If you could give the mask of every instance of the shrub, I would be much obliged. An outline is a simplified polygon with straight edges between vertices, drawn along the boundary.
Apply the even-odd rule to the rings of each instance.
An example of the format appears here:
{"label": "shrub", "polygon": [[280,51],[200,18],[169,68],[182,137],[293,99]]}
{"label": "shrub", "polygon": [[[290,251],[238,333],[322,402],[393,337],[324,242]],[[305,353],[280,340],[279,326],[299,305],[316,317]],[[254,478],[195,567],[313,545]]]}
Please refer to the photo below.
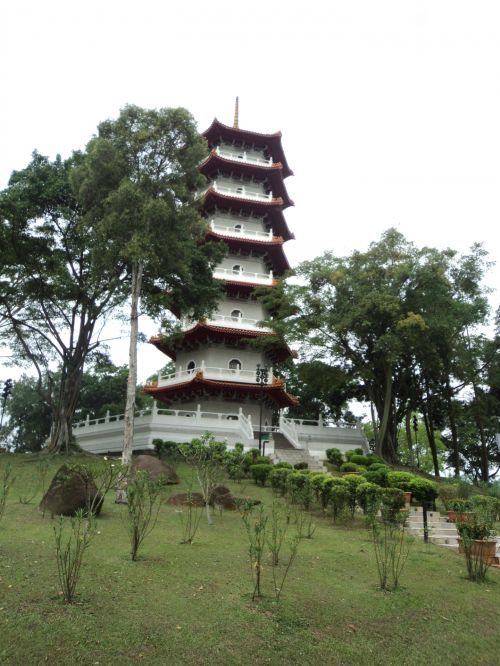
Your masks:
{"label": "shrub", "polygon": [[267,480],[270,474],[273,469],[273,465],[266,463],[258,463],[250,466],[250,472],[256,484],[261,484],[259,485],[265,486]]}
{"label": "shrub", "polygon": [[456,484],[446,483],[441,483],[438,488],[438,497],[442,502],[446,510],[450,510],[449,507],[449,502],[457,498],[458,496],[458,487]]}
{"label": "shrub", "polygon": [[353,517],[356,508],[357,498],[357,487],[362,484],[366,483],[365,477],[360,475],[351,475],[344,478],[347,485],[349,495],[348,500],[348,504],[351,517]]}
{"label": "shrub", "polygon": [[433,502],[437,496],[437,484],[430,480],[415,476],[410,482],[408,487],[410,492],[412,493],[412,497],[421,502]]}
{"label": "shrub", "polygon": [[356,488],[356,499],[358,504],[362,509],[365,514],[370,514],[374,512],[379,500],[379,493],[380,489],[379,486],[373,483],[366,482],[364,483],[360,483]]}
{"label": "shrub", "polygon": [[331,448],[326,450],[326,455],[328,462],[339,467],[343,462],[343,458],[342,454],[340,450],[336,448]]}
{"label": "shrub", "polygon": [[[493,526],[494,524],[494,518],[488,505],[477,505],[474,510],[471,517],[465,522],[457,522],[457,529],[462,541],[466,562],[468,577],[471,581],[480,583],[485,581],[488,568],[491,564],[491,558],[484,556],[484,548],[485,544],[481,542],[494,536]],[[475,542],[480,540],[480,544]]]}
{"label": "shrub", "polygon": [[152,531],[156,524],[160,507],[163,499],[162,494],[164,486],[161,481],[156,482],[152,480],[146,472],[141,470],[137,472],[133,481],[129,482],[126,489],[128,517],[128,528],[131,545],[131,560],[136,561],[139,548],[145,539]]}
{"label": "shrub", "polygon": [[356,455],[357,451],[353,450],[349,450],[345,452],[344,455],[346,461],[350,461],[351,457],[354,455]]}
{"label": "shrub", "polygon": [[347,505],[349,500],[349,489],[347,485],[343,486],[339,484],[332,484],[329,490],[329,503],[332,507],[333,519],[334,523],[341,514]]}
{"label": "shrub", "polygon": [[[79,580],[85,551],[87,550],[95,533],[95,517],[81,509],[67,521],[61,515],[58,522],[54,524],[53,529],[55,544],[55,551],[59,581],[61,586],[64,600],[69,603],[73,600],[77,584]],[[69,524],[69,530],[65,530]]]}
{"label": "shrub", "polygon": [[464,499],[468,499],[472,495],[474,487],[472,483],[464,479],[460,479],[457,483],[458,497]]}
{"label": "shrub", "polygon": [[402,489],[396,488],[384,488],[379,490],[380,504],[380,508],[383,520],[387,522],[393,522],[398,523],[400,511],[404,506],[404,493]]}
{"label": "shrub", "polygon": [[493,520],[496,520],[500,512],[500,502],[497,498],[489,496],[481,495],[475,495],[470,498],[472,505],[473,511],[476,511],[476,509],[480,509],[492,516]]}
{"label": "shrub", "polygon": [[376,464],[371,466],[365,471],[362,472],[367,482],[376,484],[381,487],[387,487],[388,483],[388,474],[390,470],[387,466],[383,465]]}
{"label": "shrub", "polygon": [[348,462],[346,462],[341,465],[340,470],[342,472],[362,472],[365,468],[361,467],[361,466],[354,463]]}
{"label": "shrub", "polygon": [[6,502],[9,491],[13,481],[11,472],[11,468],[10,464],[7,464],[2,473],[0,480],[0,521],[3,516],[5,509]]}
{"label": "shrub", "polygon": [[285,462],[279,462],[274,464],[274,469],[293,469],[293,465],[289,463]]}
{"label": "shrub", "polygon": [[172,461],[182,458],[179,448],[179,443],[174,441],[155,439],[152,442],[156,453],[159,459]]}
{"label": "shrub", "polygon": [[377,464],[378,465],[382,465],[386,466],[386,464],[384,460],[379,456],[371,453],[366,456],[368,460],[368,464],[370,467]]}
{"label": "shrub", "polygon": [[449,500],[447,508],[450,511],[458,512],[463,513],[472,511],[472,501],[460,498]]}
{"label": "shrub", "polygon": [[372,463],[368,457],[368,456],[357,454],[353,454],[350,458],[349,462],[352,463],[363,466],[368,466]]}
{"label": "shrub", "polygon": [[306,462],[301,462],[294,464],[293,467],[296,470],[307,470],[308,468],[308,463]]}
{"label": "shrub", "polygon": [[308,474],[300,471],[292,471],[287,478],[287,491],[293,504],[302,499],[301,496],[306,487],[308,488],[312,498],[312,488]]}
{"label": "shrub", "polygon": [[272,487],[275,492],[280,492],[282,496],[285,495],[287,490],[287,479],[290,474],[294,471],[290,468],[278,468],[274,466],[271,471],[269,475],[269,479]]}
{"label": "shrub", "polygon": [[388,484],[389,488],[398,488],[406,492],[411,492],[411,485],[415,475],[405,472],[390,471],[387,476]]}

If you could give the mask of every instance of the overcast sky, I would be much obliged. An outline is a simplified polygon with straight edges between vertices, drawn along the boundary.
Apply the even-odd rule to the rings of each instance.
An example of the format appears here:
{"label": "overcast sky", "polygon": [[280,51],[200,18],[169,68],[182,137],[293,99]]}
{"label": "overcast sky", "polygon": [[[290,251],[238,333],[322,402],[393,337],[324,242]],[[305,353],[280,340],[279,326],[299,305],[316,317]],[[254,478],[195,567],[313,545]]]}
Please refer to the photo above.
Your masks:
{"label": "overcast sky", "polygon": [[[282,131],[284,149],[295,176],[286,182],[296,205],[285,214],[297,240],[287,243],[287,253],[292,265],[330,249],[339,255],[365,248],[392,225],[417,244],[452,248],[464,253],[473,242],[481,242],[500,265],[500,3],[496,0],[357,0],[262,1],[192,0],[88,0],[84,3],[67,0],[4,0],[0,6],[0,77],[4,97],[0,106],[0,188],[6,187],[11,171],[26,166],[34,149],[52,158],[84,147],[101,120],[115,116],[127,102],[146,107],[184,106],[192,113],[203,131],[215,117],[231,125],[235,95],[240,97],[240,127],[266,132]],[[144,344],[139,358],[141,380],[164,362],[158,351]],[[487,275],[487,283],[495,289],[500,281],[499,265]],[[115,344],[115,361],[126,362],[126,344]],[[495,309],[500,302],[498,291],[490,298]]]}

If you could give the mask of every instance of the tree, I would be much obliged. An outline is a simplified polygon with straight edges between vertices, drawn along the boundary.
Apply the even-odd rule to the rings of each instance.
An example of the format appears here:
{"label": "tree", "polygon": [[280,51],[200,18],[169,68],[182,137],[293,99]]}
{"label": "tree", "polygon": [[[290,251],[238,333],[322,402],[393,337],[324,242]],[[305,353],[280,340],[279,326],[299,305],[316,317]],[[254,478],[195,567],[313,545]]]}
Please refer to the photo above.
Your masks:
{"label": "tree", "polygon": [[[437,344],[429,345],[429,340],[437,340],[451,327],[453,334],[445,337],[451,349],[466,327],[483,322],[487,309],[487,301],[480,284],[484,267],[484,254],[477,245],[466,259],[471,262],[466,278],[460,270],[466,260],[450,250],[440,251],[430,248],[418,249],[394,229],[390,229],[365,252],[356,251],[347,257],[335,257],[331,252],[300,265],[295,272],[297,279],[287,281],[280,293],[276,292],[272,298],[283,301],[282,311],[289,315],[286,321],[277,319],[276,326],[300,343],[305,357],[341,369],[357,383],[361,396],[373,406],[375,441],[375,452],[391,463],[398,460],[398,429],[409,409],[429,401],[433,388],[431,381],[437,376],[442,383],[443,376],[433,367],[442,363]],[[430,448],[435,425],[429,421]],[[435,455],[435,473],[439,474],[438,460]],[[460,310],[455,303],[465,304]]]}
{"label": "tree", "polygon": [[116,120],[109,120],[99,124],[98,135],[87,147],[87,157],[81,176],[79,193],[92,208],[96,226],[101,227],[109,245],[104,262],[125,261],[130,273],[130,346],[123,454],[123,462],[128,463],[131,457],[137,376],[136,352],[139,310],[157,316],[163,308],[173,307],[177,313],[187,312],[199,317],[208,313],[216,304],[220,289],[212,277],[212,271],[224,251],[222,244],[203,243],[207,225],[199,215],[195,190],[204,183],[197,166],[206,153],[205,144],[199,136],[192,116],[184,109],[145,110],[135,106],[127,106]]}
{"label": "tree", "polygon": [[123,299],[123,284],[127,276],[123,262],[105,263],[100,260],[103,239],[89,233],[85,221],[85,208],[76,195],[72,180],[82,163],[83,155],[76,153],[64,162],[59,156],[52,162],[35,152],[31,163],[23,170],[12,174],[8,188],[0,194],[0,220],[2,241],[0,275],[0,303],[2,335],[11,347],[17,363],[33,366],[37,374],[37,388],[50,408],[52,422],[49,451],[56,452],[69,447],[72,421],[85,362],[99,344],[98,322],[104,322]]}

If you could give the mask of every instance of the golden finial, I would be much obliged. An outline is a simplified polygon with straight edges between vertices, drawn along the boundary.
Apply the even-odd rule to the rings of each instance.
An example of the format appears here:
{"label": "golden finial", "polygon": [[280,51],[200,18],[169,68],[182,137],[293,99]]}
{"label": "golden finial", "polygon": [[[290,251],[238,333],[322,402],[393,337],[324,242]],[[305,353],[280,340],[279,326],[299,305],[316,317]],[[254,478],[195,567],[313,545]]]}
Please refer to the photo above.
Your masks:
{"label": "golden finial", "polygon": [[237,95],[235,102],[234,120],[233,127],[238,129],[239,125],[239,99]]}

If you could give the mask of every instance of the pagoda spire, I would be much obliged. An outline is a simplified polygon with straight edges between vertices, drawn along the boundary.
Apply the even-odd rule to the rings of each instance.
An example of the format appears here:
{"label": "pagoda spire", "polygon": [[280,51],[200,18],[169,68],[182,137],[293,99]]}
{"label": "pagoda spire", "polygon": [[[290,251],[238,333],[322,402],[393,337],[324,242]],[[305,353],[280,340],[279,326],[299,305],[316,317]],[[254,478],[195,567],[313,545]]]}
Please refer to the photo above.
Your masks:
{"label": "pagoda spire", "polygon": [[236,96],[235,104],[234,117],[233,127],[235,128],[239,128],[239,98],[240,97]]}

